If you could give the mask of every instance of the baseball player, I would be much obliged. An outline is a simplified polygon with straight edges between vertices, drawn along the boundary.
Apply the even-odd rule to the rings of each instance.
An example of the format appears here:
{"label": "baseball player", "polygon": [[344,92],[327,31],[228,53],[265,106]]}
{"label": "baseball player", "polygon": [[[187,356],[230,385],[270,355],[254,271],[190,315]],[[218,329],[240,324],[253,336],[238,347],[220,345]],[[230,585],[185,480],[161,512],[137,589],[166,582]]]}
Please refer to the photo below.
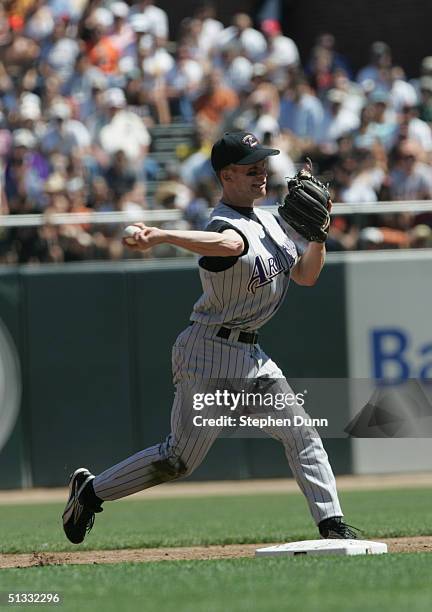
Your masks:
{"label": "baseball player", "polygon": [[[254,207],[254,202],[266,194],[267,158],[280,152],[260,145],[252,133],[234,132],[226,134],[214,144],[211,157],[212,166],[222,185],[222,197],[212,214],[206,231],[165,230],[137,224],[134,249],[145,250],[157,244],[167,243],[182,247],[200,255],[199,266],[203,294],[194,305],[189,324],[176,339],[172,353],[173,379],[176,389],[171,418],[171,432],[164,441],[137,453],[95,476],[85,468],[79,468],[71,475],[69,496],[63,515],[63,525],[66,536],[72,543],[81,543],[94,522],[95,513],[101,512],[103,502],[119,499],[150,487],[188,475],[200,465],[220,431],[220,427],[196,427],[193,422],[194,412],[187,389],[196,388],[212,379],[225,380],[251,379],[257,384],[264,382],[267,391],[293,393],[282,372],[258,344],[258,329],[272,318],[282,304],[291,278],[300,285],[313,285],[318,278],[325,260],[325,223],[320,229],[320,237],[311,242],[300,257],[295,244],[285,231],[284,221],[267,211]],[[316,428],[303,425],[296,427],[264,427],[265,431],[283,444],[289,465],[307,501],[312,516],[323,538],[355,538],[356,534],[344,522],[333,473]],[[308,416],[297,402],[283,409],[284,415]]]}

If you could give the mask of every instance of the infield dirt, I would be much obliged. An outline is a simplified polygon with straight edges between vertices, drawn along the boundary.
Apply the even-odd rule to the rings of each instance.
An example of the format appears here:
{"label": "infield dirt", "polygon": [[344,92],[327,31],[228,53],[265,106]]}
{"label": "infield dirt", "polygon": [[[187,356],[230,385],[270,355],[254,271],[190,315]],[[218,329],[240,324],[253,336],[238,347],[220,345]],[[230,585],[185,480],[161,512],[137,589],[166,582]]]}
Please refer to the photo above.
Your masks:
{"label": "infield dirt", "polygon": [[[246,544],[153,548],[60,552],[40,552],[0,555],[0,569],[69,564],[96,564],[130,562],[146,562],[182,560],[203,560],[231,558],[246,558],[254,556],[256,548],[276,544],[275,542]],[[131,499],[141,499],[145,496],[152,498],[205,496],[278,493],[298,491],[297,485],[294,480],[284,479],[273,480],[250,480],[240,481],[179,483],[164,485],[135,496]],[[432,486],[432,473],[417,473],[413,474],[365,476],[342,476],[337,479],[339,490],[365,490],[388,489]],[[67,497],[67,489],[35,489],[0,492],[0,504],[21,504],[48,503],[64,501]],[[379,540],[388,544],[390,553],[432,552],[432,536],[414,536],[387,539],[379,538]]]}
{"label": "infield dirt", "polygon": [[[208,560],[232,558],[249,558],[254,556],[256,548],[273,545],[276,543],[261,543],[255,544],[196,547],[157,548],[139,549],[109,550],[44,553],[36,552],[29,554],[14,554],[0,555],[0,568],[21,568],[39,566],[71,564],[96,564],[130,562],[140,563],[146,562],[190,560]],[[378,541],[387,543],[390,553],[432,552],[432,536],[420,536],[416,537],[381,539]]]}

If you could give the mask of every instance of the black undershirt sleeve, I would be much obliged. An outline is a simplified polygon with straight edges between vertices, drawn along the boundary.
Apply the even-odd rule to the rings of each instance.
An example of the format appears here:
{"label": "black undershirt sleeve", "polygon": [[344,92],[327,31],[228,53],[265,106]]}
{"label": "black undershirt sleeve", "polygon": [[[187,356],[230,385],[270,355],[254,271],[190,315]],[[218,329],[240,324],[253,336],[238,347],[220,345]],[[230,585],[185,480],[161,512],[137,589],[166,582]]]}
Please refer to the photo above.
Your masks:
{"label": "black undershirt sleeve", "polygon": [[248,252],[249,246],[248,242],[244,234],[235,227],[224,220],[217,220],[217,219],[210,222],[205,231],[210,231],[220,233],[228,229],[231,229],[237,232],[242,238],[244,242],[244,249],[241,255],[237,256],[229,256],[225,257],[217,256],[204,256],[199,259],[199,266],[209,271],[218,272],[226,270],[233,266],[237,261],[237,260]]}

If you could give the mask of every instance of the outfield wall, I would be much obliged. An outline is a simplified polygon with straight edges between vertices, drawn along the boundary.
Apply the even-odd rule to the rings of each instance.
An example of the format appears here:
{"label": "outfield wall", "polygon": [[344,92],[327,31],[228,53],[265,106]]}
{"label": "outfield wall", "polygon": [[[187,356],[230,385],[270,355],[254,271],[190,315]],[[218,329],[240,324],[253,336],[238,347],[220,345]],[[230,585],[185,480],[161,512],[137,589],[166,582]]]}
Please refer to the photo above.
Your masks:
{"label": "outfield wall", "polygon": [[[431,396],[432,363],[432,251],[387,252],[368,255],[351,253],[345,260],[347,328],[349,374],[352,379],[368,378],[400,381],[402,387],[407,380],[420,380],[423,390],[429,390],[428,400]],[[424,436],[413,439],[353,438],[352,443],[353,472],[363,474],[432,469],[432,443],[428,417],[424,417]],[[427,411],[432,419],[432,407],[429,403]]]}
{"label": "outfield wall", "polygon": [[[170,369],[171,346],[178,332],[187,325],[192,304],[201,292],[195,260],[49,265],[0,269],[0,316],[9,336],[9,352],[0,341],[1,355],[11,352],[10,345],[14,343],[20,364],[13,376],[22,378],[22,398],[7,394],[0,411],[0,488],[62,485],[73,468],[85,464],[97,472],[132,453],[162,440],[168,432],[173,391]],[[349,375],[367,377],[371,375],[371,363],[367,362],[369,328],[375,321],[361,318],[361,312],[376,312],[380,326],[396,301],[391,291],[379,290],[385,277],[390,286],[402,284],[392,271],[401,267],[400,254],[397,261],[383,259],[379,268],[376,261],[331,256],[315,288],[291,287],[286,302],[271,323],[262,331],[260,343],[290,378],[348,378]],[[219,439],[203,464],[192,477],[198,480],[290,476],[282,447],[270,439]],[[369,451],[346,437],[324,440],[336,473],[379,471],[377,458],[368,464],[366,456]],[[404,277],[410,277],[409,295],[416,295],[418,285],[425,303],[432,297],[430,283],[418,274],[420,261],[426,275],[431,255],[418,253],[416,260],[403,256]],[[420,334],[430,326],[426,311],[418,310],[413,324]],[[429,467],[423,450],[408,469],[425,469]],[[6,416],[12,410],[17,419],[9,434]],[[391,460],[395,472],[405,468],[400,457]],[[348,397],[341,416],[345,420],[351,419]],[[0,390],[5,378],[0,371]]]}

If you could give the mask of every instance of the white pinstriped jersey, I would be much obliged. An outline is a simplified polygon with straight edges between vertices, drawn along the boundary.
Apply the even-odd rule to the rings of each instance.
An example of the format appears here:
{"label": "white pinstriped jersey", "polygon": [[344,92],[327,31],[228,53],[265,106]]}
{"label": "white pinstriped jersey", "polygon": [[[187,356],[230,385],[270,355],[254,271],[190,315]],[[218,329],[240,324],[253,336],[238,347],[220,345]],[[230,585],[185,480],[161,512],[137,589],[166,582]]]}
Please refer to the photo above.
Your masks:
{"label": "white pinstriped jersey", "polygon": [[208,325],[222,325],[232,328],[240,328],[247,331],[256,330],[272,318],[280,306],[285,296],[290,281],[290,270],[298,262],[298,253],[294,243],[283,230],[272,213],[259,208],[254,209],[254,214],[247,216],[248,208],[244,214],[221,202],[213,211],[209,224],[216,220],[223,221],[239,231],[248,243],[248,252],[238,258],[232,266],[225,270],[217,272],[200,267],[200,276],[204,295],[194,304],[191,320]]}

